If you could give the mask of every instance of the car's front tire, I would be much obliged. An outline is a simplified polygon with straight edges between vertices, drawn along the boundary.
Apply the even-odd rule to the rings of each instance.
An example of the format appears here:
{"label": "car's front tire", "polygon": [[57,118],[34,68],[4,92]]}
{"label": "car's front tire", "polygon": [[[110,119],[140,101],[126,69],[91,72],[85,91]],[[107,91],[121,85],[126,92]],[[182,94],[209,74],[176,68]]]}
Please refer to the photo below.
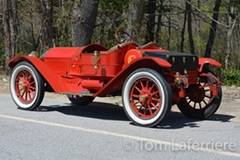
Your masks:
{"label": "car's front tire", "polygon": [[152,69],[146,68],[140,68],[135,71],[127,77],[124,84],[122,92],[122,98],[124,110],[126,114],[133,123],[140,126],[153,127],[160,123],[167,115],[171,108],[172,98],[172,94],[170,86],[166,81],[159,73]]}

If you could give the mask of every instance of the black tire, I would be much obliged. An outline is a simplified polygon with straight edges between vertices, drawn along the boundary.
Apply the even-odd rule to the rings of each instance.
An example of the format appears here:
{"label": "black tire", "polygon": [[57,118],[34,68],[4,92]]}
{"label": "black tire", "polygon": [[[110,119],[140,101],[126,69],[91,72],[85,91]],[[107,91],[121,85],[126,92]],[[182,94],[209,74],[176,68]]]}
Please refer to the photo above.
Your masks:
{"label": "black tire", "polygon": [[92,102],[95,98],[96,97],[86,96],[81,96],[83,97],[76,95],[77,96],[71,95],[67,95],[67,96],[69,100],[70,101],[72,101],[70,102],[76,105],[86,105]]}
{"label": "black tire", "polygon": [[[184,99],[180,100],[180,101],[177,105],[180,111],[187,117],[197,119],[206,119],[213,115],[218,109],[220,105],[222,97],[222,91],[221,86],[218,86],[218,96],[216,97],[212,96],[211,92],[210,90],[214,83],[217,83],[215,79],[211,77],[199,77],[200,79],[200,84],[196,85],[190,85],[186,91],[189,94]],[[207,70],[204,72],[215,76],[211,71]],[[202,86],[204,85],[205,87]]]}
{"label": "black tire", "polygon": [[140,126],[149,127],[153,127],[159,124],[166,116],[169,112],[171,108],[172,98],[172,94],[170,86],[166,81],[159,73],[152,69],[146,68],[140,68],[135,71],[129,75],[125,81],[122,91],[122,95],[123,107],[126,114],[131,121],[135,124]]}
{"label": "black tire", "polygon": [[16,65],[12,71],[10,79],[10,92],[13,99],[15,103],[18,107],[20,109],[29,110],[33,110],[38,107],[41,103],[43,99],[44,95],[44,83],[42,78],[38,71],[37,71],[33,65],[27,62],[22,62],[17,65]]}

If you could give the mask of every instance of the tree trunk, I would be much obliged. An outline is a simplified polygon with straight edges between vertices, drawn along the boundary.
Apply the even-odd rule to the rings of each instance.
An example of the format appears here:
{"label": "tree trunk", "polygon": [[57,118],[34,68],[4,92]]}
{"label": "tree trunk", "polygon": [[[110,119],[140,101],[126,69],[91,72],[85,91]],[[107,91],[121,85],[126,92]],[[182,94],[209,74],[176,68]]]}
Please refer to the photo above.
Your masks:
{"label": "tree trunk", "polygon": [[187,17],[188,21],[188,33],[189,37],[190,49],[191,54],[195,54],[195,50],[193,38],[192,31],[192,18],[191,20],[192,16],[192,10],[191,6],[192,5],[188,4],[191,3],[191,0],[187,0],[190,2],[188,3],[187,4],[186,2],[187,15],[188,19]]}
{"label": "tree trunk", "polygon": [[[226,48],[225,65],[225,70],[229,69],[228,68],[228,61],[230,57],[232,51],[231,50],[231,38],[233,34],[234,29],[237,21],[238,15],[238,13],[240,17],[239,10],[240,4],[236,1],[238,0],[230,0],[228,8],[228,15],[229,13],[228,19],[228,23],[229,27],[227,33],[226,42],[227,40],[226,44]],[[235,50],[237,49],[235,48],[234,48]],[[237,34],[236,36],[238,37]],[[238,44],[237,46],[239,46]]]}
{"label": "tree trunk", "polygon": [[55,42],[54,41],[55,37],[54,39],[53,21],[53,0],[47,0],[46,2],[43,0],[42,1],[44,8],[44,13],[43,17],[45,21],[46,19],[46,29],[45,38],[46,44],[48,48],[52,48],[53,47]]}
{"label": "tree trunk", "polygon": [[[83,46],[88,44],[91,43],[91,38],[93,33],[94,27],[96,21],[97,13],[98,8],[99,0],[84,0],[78,12],[78,14],[74,15],[73,20],[74,21],[73,26],[73,46]],[[76,0],[74,6],[73,13],[75,10],[77,5],[75,4],[79,2],[79,1]]]}
{"label": "tree trunk", "polygon": [[221,5],[221,0],[216,0],[215,5],[213,12],[214,12],[213,14],[213,18],[210,30],[210,32],[208,40],[206,47],[205,56],[203,57],[211,57],[212,46],[213,46],[214,41],[217,27],[217,23],[219,14],[219,9]]}
{"label": "tree trunk", "polygon": [[142,35],[138,35],[141,33],[141,28],[142,22],[144,11],[144,6],[145,0],[133,0],[130,4],[129,12],[128,17],[128,24],[127,28],[128,28],[127,32],[136,40],[137,40],[142,37],[140,36]]}
{"label": "tree trunk", "polygon": [[146,37],[146,43],[152,41],[154,41],[155,27],[155,17],[156,5],[156,1],[154,0],[149,0],[147,6],[148,19],[147,22],[147,33],[148,33]]}
{"label": "tree trunk", "polygon": [[231,52],[231,37],[235,26],[236,20],[233,14],[232,14],[234,9],[233,7],[229,7],[229,15],[228,19],[229,23],[228,21],[229,27],[227,32],[226,43],[226,49],[225,64],[225,70],[229,69],[228,68],[228,62]]}
{"label": "tree trunk", "polygon": [[162,18],[162,14],[160,13],[163,13],[164,8],[163,10],[164,7],[163,6],[164,0],[160,0],[159,4],[160,2],[160,6],[158,11],[160,14],[158,16],[157,26],[156,31],[156,43],[159,43],[161,40],[161,36],[160,38],[159,34],[161,31]]}
{"label": "tree trunk", "polygon": [[9,59],[15,55],[15,36],[13,23],[12,6],[12,1],[7,0],[3,0],[3,23],[4,33],[5,51],[5,61],[4,70],[7,75],[8,75],[10,71],[8,65],[8,63]]}
{"label": "tree trunk", "polygon": [[188,6],[187,8],[188,3],[186,1],[186,6],[184,14],[183,27],[181,33],[181,42],[180,51],[183,52],[184,52],[184,48],[185,34],[186,25],[187,15],[187,10]]}

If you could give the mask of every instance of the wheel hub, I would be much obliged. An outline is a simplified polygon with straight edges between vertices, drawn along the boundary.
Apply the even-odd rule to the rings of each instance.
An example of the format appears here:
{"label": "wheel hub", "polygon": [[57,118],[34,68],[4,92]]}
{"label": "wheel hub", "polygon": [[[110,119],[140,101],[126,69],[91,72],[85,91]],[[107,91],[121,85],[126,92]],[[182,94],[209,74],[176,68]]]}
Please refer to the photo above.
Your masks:
{"label": "wheel hub", "polygon": [[25,80],[22,85],[22,86],[25,91],[29,89],[29,82]]}
{"label": "wheel hub", "polygon": [[141,95],[139,98],[139,101],[142,102],[146,101],[146,97],[147,98],[145,95]]}
{"label": "wheel hub", "polygon": [[204,89],[199,87],[201,86],[199,85],[195,85],[197,86],[192,86],[189,91],[190,94],[189,97],[192,101],[196,102],[200,102],[204,99],[205,93]]}
{"label": "wheel hub", "polygon": [[140,102],[145,104],[148,105],[151,103],[152,97],[152,93],[151,95],[150,91],[148,91],[144,89],[144,91],[143,89],[139,98],[139,100]]}

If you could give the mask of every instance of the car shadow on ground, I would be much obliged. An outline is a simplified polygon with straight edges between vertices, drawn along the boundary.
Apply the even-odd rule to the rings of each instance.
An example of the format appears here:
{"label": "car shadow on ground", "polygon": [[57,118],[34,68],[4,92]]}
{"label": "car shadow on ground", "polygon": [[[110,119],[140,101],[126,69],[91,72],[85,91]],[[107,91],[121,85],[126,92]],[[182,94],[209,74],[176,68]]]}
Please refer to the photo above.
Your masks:
{"label": "car shadow on ground", "polygon": [[[108,103],[98,102],[93,102],[88,105],[84,105],[78,106],[73,104],[67,103],[66,102],[64,106],[59,105],[45,106],[40,106],[37,110],[37,111],[44,112],[51,112],[56,111],[67,115],[74,116],[78,116],[91,118],[108,120],[125,121],[129,121],[130,124],[135,125],[129,120],[124,111],[123,107],[116,105]],[[154,128],[165,129],[177,129],[186,127],[195,128],[200,127],[198,122],[203,121],[203,120],[192,119],[190,118],[185,117],[181,112],[177,111],[171,111],[167,117],[158,125]],[[236,117],[230,115],[216,114],[204,121],[211,121],[226,122],[230,122],[231,119]]]}
{"label": "car shadow on ground", "polygon": [[87,105],[76,105],[69,103],[65,103],[65,105],[63,106],[58,105],[48,106],[40,106],[37,110],[37,111],[46,112],[50,112],[55,111],[68,115],[86,117],[99,119],[110,120],[129,121],[129,120],[124,112],[123,108],[117,105],[107,103],[97,102],[93,102]]}
{"label": "car shadow on ground", "polygon": [[158,125],[157,124],[157,128],[166,129],[177,129],[187,127],[192,128],[196,128],[200,127],[198,122],[205,121],[209,121],[226,122],[230,122],[231,119],[236,117],[230,115],[216,114],[205,120],[201,120],[189,118],[185,116],[179,111],[171,111],[167,117]]}

